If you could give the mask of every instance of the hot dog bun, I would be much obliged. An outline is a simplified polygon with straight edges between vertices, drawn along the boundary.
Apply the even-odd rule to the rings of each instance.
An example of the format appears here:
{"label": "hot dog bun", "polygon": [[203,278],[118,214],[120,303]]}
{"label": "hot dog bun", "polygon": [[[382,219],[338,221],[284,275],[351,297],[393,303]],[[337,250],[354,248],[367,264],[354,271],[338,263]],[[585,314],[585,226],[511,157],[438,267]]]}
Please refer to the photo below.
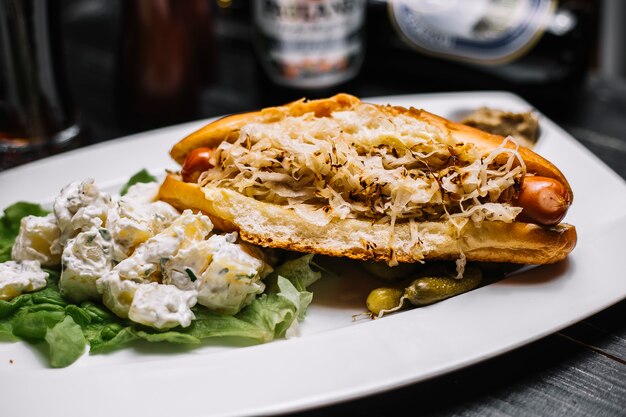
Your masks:
{"label": "hot dog bun", "polygon": [[[265,201],[242,194],[233,187],[225,187],[211,183],[196,184],[183,182],[179,175],[170,174],[161,186],[160,198],[180,209],[191,208],[207,213],[219,229],[239,232],[243,240],[264,246],[364,260],[373,260],[391,262],[417,262],[425,260],[457,259],[462,256],[471,261],[502,262],[533,264],[551,263],[564,259],[576,245],[576,229],[568,224],[547,226],[517,221],[508,222],[487,220],[481,221],[453,222],[449,220],[423,218],[416,221],[398,221],[392,225],[360,216],[337,217],[320,222],[302,213],[313,209],[305,204],[296,208]],[[487,154],[500,147],[515,149],[525,166],[525,174],[551,178],[560,183],[565,194],[564,199],[569,204],[574,199],[571,187],[559,169],[544,158],[530,150],[516,145],[500,136],[489,134],[467,126],[458,124],[422,110],[390,106],[376,106],[363,103],[357,98],[343,93],[327,99],[308,101],[301,100],[282,106],[222,118],[189,135],[172,148],[171,156],[182,165],[190,152],[201,147],[214,148],[224,141],[234,142],[244,127],[253,123],[268,125],[311,114],[316,119],[333,118],[338,112],[367,110],[395,121],[402,119],[451,144],[470,144],[479,154]],[[494,163],[506,165],[507,153],[494,154]]]}
{"label": "hot dog bun", "polygon": [[232,190],[217,188],[202,189],[196,184],[183,182],[179,175],[171,174],[165,178],[160,191],[160,198],[180,209],[189,208],[207,213],[217,228],[226,231],[239,231],[241,238],[245,241],[263,246],[363,260],[390,261],[392,249],[398,261],[410,263],[425,260],[446,260],[457,259],[463,252],[469,261],[506,262],[525,264],[548,264],[564,259],[576,244],[576,232],[573,225],[563,224],[553,227],[544,227],[529,223],[483,222],[479,228],[469,221],[459,232],[448,222],[419,222],[418,228],[421,244],[411,247],[411,234],[408,223],[396,224],[393,245],[389,247],[390,233],[388,226],[357,219],[334,220],[323,226],[310,224],[292,210],[246,197]]}

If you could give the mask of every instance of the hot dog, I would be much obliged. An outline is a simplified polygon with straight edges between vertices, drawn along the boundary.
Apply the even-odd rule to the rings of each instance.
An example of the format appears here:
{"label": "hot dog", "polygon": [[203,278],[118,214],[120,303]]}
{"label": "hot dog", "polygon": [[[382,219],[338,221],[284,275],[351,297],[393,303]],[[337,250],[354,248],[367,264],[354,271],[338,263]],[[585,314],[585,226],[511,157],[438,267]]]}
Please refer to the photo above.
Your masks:
{"label": "hot dog", "polygon": [[524,180],[517,198],[514,203],[524,209],[519,216],[519,220],[550,226],[558,224],[562,221],[566,214],[570,205],[569,196],[564,187],[559,181],[552,178],[537,176],[527,176]]}
{"label": "hot dog", "polygon": [[183,181],[191,183],[196,183],[202,173],[214,166],[210,161],[214,148],[201,147],[196,149],[195,149],[189,153],[185,160],[181,170],[181,174]]}
{"label": "hot dog", "polygon": [[561,222],[573,200],[572,188],[557,167],[531,150],[517,145],[513,140],[461,125],[422,110],[367,104],[352,96],[341,94],[327,99],[296,102],[251,113],[230,116],[212,123],[186,137],[172,148],[171,156],[183,166],[182,177],[170,174],[161,187],[161,198],[180,208],[194,208],[204,211],[228,230],[238,230],[243,240],[265,246],[389,263],[463,259],[488,262],[549,263],[564,259],[577,243],[575,227]]}

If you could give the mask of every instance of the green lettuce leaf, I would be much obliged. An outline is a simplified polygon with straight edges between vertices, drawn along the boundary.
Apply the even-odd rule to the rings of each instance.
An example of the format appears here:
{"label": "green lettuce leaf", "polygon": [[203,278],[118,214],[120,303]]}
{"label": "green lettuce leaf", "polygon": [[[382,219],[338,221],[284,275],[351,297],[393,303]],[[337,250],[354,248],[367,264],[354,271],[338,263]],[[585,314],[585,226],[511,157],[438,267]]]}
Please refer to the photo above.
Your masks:
{"label": "green lettuce leaf", "polygon": [[253,341],[261,342],[268,339],[267,331],[253,324],[234,316],[230,316],[208,311],[201,307],[195,307],[194,312],[196,318],[187,329],[180,330],[199,339],[214,337],[240,337],[255,340]]}
{"label": "green lettuce leaf", "polygon": [[290,281],[282,276],[278,276],[276,281],[280,291],[276,293],[264,294],[257,298],[247,307],[239,313],[236,317],[266,331],[265,336],[262,341],[265,342],[270,341],[276,337],[280,337],[284,335],[286,331],[300,315],[301,302],[300,293]]}
{"label": "green lettuce leaf", "polygon": [[266,279],[269,288],[268,292],[275,293],[280,290],[286,294],[290,293],[283,283],[282,289],[278,283],[278,277],[280,276],[287,279],[295,288],[299,294],[299,298],[298,319],[303,321],[308,305],[312,302],[313,294],[306,289],[322,277],[322,273],[312,269],[314,254],[307,254],[305,255],[285,262],[277,267],[270,276]]}
{"label": "green lettuce leaf", "polygon": [[314,255],[312,254],[306,254],[306,255],[290,260],[289,260],[278,266],[275,269],[266,280],[269,284],[271,290],[275,292],[277,290],[276,283],[277,276],[282,276],[291,282],[298,291],[305,291],[308,287],[321,278],[322,273],[318,271],[314,271],[311,266]]}
{"label": "green lettuce leaf", "polygon": [[90,301],[84,301],[79,305],[83,312],[87,313],[90,317],[90,323],[99,324],[106,324],[114,322],[118,318],[103,306]]}
{"label": "green lettuce leaf", "polygon": [[90,325],[85,328],[84,333],[91,347],[91,353],[99,353],[119,348],[132,342],[141,339],[150,342],[167,342],[177,344],[189,344],[196,345],[201,342],[199,338],[187,333],[181,329],[177,329],[161,332],[157,330],[148,328],[139,328],[135,325],[130,325],[124,326],[118,323],[109,323],[111,324]]}
{"label": "green lettuce leaf", "polygon": [[45,335],[45,341],[49,344],[50,360],[51,367],[66,367],[74,362],[84,354],[87,343],[81,327],[75,323],[71,316],[67,316],[53,327],[48,329]]}
{"label": "green lettuce leaf", "polygon": [[37,304],[47,303],[48,304],[54,304],[63,307],[69,305],[69,301],[64,298],[61,294],[58,285],[58,281],[61,274],[57,271],[43,268],[49,275],[46,280],[47,282],[46,287],[36,292],[30,294],[32,303]]}
{"label": "green lettuce leaf", "polygon": [[175,330],[160,332],[150,329],[141,329],[143,330],[132,329],[139,338],[151,342],[167,342],[177,344],[200,344],[200,339],[187,333]]}
{"label": "green lettuce leaf", "polygon": [[38,341],[44,339],[48,329],[63,321],[66,316],[64,310],[37,309],[33,306],[25,309],[21,309],[14,317],[11,323],[14,335],[21,338],[32,341]]}
{"label": "green lettuce leaf", "polygon": [[51,280],[48,287],[38,293],[26,294],[4,304],[4,314],[13,318],[0,320],[0,334],[12,335],[33,342],[45,340],[49,345],[51,365],[55,367],[67,366],[82,355],[85,343],[90,344],[90,353],[95,354],[119,348],[138,340],[196,345],[203,339],[219,337],[239,337],[258,343],[267,342],[284,335],[297,319],[302,319],[312,297],[310,292],[298,290],[289,279],[279,276],[276,280],[278,291],[261,295],[234,317],[208,311],[202,307],[193,308],[196,318],[188,328],[176,328],[162,332],[135,324],[115,316],[97,303],[84,302],[79,305],[69,304],[58,293],[57,281]]}
{"label": "green lettuce leaf", "polygon": [[139,338],[132,330],[130,326],[125,327],[118,323],[100,323],[98,324],[86,326],[83,330],[85,336],[90,346],[90,353],[95,354],[119,348]]}
{"label": "green lettuce leaf", "polygon": [[65,307],[65,313],[73,319],[81,328],[89,325],[92,321],[92,316],[89,311],[80,307],[76,305],[70,304]]}
{"label": "green lettuce leaf", "polygon": [[299,320],[303,320],[305,316],[307,309],[313,298],[313,293],[309,292],[305,290],[298,290],[288,279],[283,280],[279,280],[278,283],[281,292],[278,294],[289,299],[296,307],[296,311]]}
{"label": "green lettuce leaf", "polygon": [[0,318],[8,317],[18,310],[23,306],[32,304],[32,294],[23,294],[9,301],[4,300],[0,300]]}
{"label": "green lettuce leaf", "polygon": [[126,194],[131,186],[138,183],[146,183],[155,182],[158,180],[145,169],[142,170],[133,175],[129,180],[123,187],[120,192],[121,197]]}
{"label": "green lettuce leaf", "polygon": [[11,340],[16,338],[13,334],[13,329],[11,323],[11,321],[5,318],[0,318],[0,340]]}

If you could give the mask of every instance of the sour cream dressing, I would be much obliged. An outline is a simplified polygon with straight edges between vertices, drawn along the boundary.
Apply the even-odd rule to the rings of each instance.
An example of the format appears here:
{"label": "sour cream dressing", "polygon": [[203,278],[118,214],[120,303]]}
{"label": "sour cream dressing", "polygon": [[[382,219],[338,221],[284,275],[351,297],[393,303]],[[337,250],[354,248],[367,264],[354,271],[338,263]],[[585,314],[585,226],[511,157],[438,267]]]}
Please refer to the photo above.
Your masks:
{"label": "sour cream dressing", "polygon": [[22,261],[8,261],[0,264],[0,300],[10,300],[24,293],[35,291],[45,288],[47,283],[46,278],[50,275],[41,269],[39,262],[35,260],[26,260]]}

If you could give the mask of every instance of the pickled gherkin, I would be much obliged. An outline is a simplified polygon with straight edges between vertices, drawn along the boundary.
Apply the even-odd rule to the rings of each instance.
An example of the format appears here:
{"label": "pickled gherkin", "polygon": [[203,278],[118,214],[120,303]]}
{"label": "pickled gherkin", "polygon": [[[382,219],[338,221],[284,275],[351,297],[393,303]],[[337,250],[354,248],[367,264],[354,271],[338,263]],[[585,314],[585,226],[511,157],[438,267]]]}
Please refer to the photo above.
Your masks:
{"label": "pickled gherkin", "polygon": [[403,301],[402,299],[403,295],[403,290],[399,288],[394,288],[382,287],[371,291],[367,298],[366,302],[368,310],[374,315],[378,315],[382,312],[384,313],[401,308]]}
{"label": "pickled gherkin", "polygon": [[478,287],[482,281],[482,274],[480,270],[476,268],[468,267],[465,271],[463,278],[459,279],[453,277],[443,276],[439,276],[423,277],[415,279],[404,291],[404,297],[410,301],[414,306],[425,306],[472,290]]}
{"label": "pickled gherkin", "polygon": [[372,316],[380,316],[403,308],[407,299],[413,306],[425,306],[473,290],[481,285],[483,278],[481,270],[475,267],[469,266],[465,269],[464,277],[461,280],[444,274],[424,276],[415,279],[406,287],[393,288],[385,287],[375,289],[371,291],[367,299],[367,307]]}

